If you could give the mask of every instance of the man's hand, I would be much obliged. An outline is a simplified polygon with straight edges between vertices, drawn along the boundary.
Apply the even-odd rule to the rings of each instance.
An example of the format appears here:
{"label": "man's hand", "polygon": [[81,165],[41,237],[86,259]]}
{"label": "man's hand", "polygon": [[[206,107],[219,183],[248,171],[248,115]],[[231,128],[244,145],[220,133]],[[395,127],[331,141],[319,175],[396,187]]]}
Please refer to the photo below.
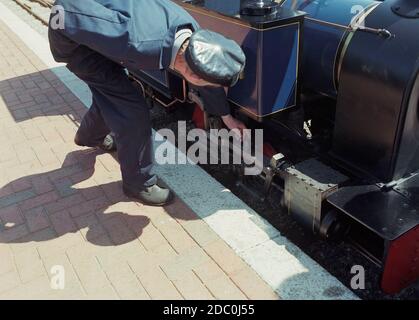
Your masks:
{"label": "man's hand", "polygon": [[243,135],[243,130],[247,128],[244,123],[238,120],[232,116],[230,115],[225,115],[227,116],[222,116],[222,119],[225,125],[226,125],[228,129],[232,130],[236,129],[240,134],[240,139]]}

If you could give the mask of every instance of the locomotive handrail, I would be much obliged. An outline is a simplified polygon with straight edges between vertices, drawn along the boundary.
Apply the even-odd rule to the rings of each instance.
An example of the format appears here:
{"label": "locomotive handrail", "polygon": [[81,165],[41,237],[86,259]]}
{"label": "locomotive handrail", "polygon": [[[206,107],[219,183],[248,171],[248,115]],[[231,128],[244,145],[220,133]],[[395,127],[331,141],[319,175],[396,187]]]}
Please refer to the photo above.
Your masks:
{"label": "locomotive handrail", "polygon": [[373,28],[362,26],[357,26],[356,28],[352,26],[347,26],[331,22],[319,20],[314,18],[308,17],[305,18],[305,19],[313,21],[320,24],[334,27],[346,30],[350,32],[359,31],[357,30],[362,31],[370,33],[376,34],[385,38],[395,37],[394,36],[389,30],[382,28]]}

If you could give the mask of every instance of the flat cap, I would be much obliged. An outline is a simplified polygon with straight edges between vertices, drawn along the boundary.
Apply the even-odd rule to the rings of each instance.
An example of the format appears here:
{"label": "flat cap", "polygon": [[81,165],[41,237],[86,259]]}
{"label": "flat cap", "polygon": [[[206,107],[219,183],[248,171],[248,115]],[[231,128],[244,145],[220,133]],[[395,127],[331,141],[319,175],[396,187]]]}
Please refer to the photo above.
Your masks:
{"label": "flat cap", "polygon": [[206,81],[228,87],[234,86],[237,82],[245,66],[246,58],[242,49],[234,40],[229,39],[218,33],[204,29],[200,29],[192,34],[189,40],[189,44],[186,50],[185,55],[186,62],[193,72]]}

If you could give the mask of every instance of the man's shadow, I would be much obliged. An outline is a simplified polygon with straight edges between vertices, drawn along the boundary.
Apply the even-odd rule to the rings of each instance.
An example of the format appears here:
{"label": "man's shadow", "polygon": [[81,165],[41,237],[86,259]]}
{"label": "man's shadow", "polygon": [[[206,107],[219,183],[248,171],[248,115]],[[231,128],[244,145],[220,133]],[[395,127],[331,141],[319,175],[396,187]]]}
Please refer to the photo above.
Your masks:
{"label": "man's shadow", "polygon": [[[105,246],[121,245],[133,241],[141,236],[143,230],[150,222],[149,218],[141,214],[142,207],[138,206],[138,214],[132,215],[135,210],[130,210],[131,215],[123,212],[106,212],[115,203],[132,201],[124,196],[121,191],[121,195],[116,195],[118,200],[106,201],[102,206],[99,202],[100,209],[83,213],[79,216],[72,217],[70,208],[67,218],[68,226],[66,226],[66,220],[61,220],[61,228],[55,228],[55,232],[36,232],[19,239],[10,241],[2,240],[1,233],[15,227],[11,221],[5,221],[5,215],[1,216],[3,230],[0,229],[0,241],[11,243],[38,242],[46,241],[61,237],[69,233],[75,233],[82,229],[88,229],[85,235],[86,240],[96,245]],[[78,194],[83,198],[83,193],[92,195],[97,194],[103,194],[103,189],[116,190],[122,189],[121,182],[117,181],[85,188],[76,188],[76,185],[91,178],[95,171],[96,157],[104,153],[97,149],[73,151],[67,155],[61,168],[47,172],[26,176],[15,180],[2,187],[0,191],[12,190],[14,186],[28,186],[24,190],[17,192],[2,192],[7,195],[0,198],[0,212],[13,206],[17,209],[23,203],[27,206],[36,205],[36,197],[46,193],[39,189],[49,183],[55,186],[54,190],[59,196],[58,201]],[[39,208],[41,213],[50,221],[53,214],[48,213],[48,206],[56,204],[56,201]],[[22,202],[11,203],[16,199],[25,195],[30,197]],[[85,200],[79,204],[75,204],[75,208],[89,200]],[[100,236],[107,233],[111,240],[104,236]],[[71,177],[66,176],[69,172],[73,173]]]}
{"label": "man's shadow", "polygon": [[[131,207],[129,214],[122,212],[107,212],[115,203],[134,202],[123,195],[121,180],[99,185],[84,187],[76,187],[94,176],[96,159],[103,152],[93,149],[73,151],[67,154],[61,168],[47,172],[26,176],[10,182],[0,188],[0,242],[9,243],[42,242],[87,229],[85,237],[91,243],[102,246],[119,245],[130,242],[140,237],[144,228],[150,223],[149,218],[141,214],[141,210],[147,210],[146,206],[137,208]],[[77,126],[87,109],[82,104],[76,96],[67,89],[51,70],[46,70],[7,80],[0,81],[0,86],[9,91],[1,96],[15,123],[20,123],[37,118],[49,116],[64,116],[71,120]],[[60,228],[54,227],[51,217],[61,210],[48,210],[54,202],[42,205],[35,203],[42,197],[54,190],[58,196],[57,201],[66,201],[70,198],[79,195],[80,203],[71,202],[77,207],[99,195],[98,201],[106,196],[109,200],[93,210],[72,216],[71,220],[67,219],[69,226],[62,219]],[[37,215],[44,215],[48,223],[42,227],[36,226],[29,235],[23,236],[24,232],[16,232],[12,229],[22,227],[23,223],[29,224],[23,216],[20,208],[23,204],[32,208],[28,211],[35,210]],[[173,205],[165,206],[165,210],[170,217],[183,220],[194,220],[198,217],[177,200]],[[30,98],[34,101],[23,103],[23,98]],[[112,241],[105,237],[99,234],[108,234]],[[17,209],[20,213],[12,212]],[[47,185],[54,185],[54,189]],[[21,95],[23,90],[26,96]]]}

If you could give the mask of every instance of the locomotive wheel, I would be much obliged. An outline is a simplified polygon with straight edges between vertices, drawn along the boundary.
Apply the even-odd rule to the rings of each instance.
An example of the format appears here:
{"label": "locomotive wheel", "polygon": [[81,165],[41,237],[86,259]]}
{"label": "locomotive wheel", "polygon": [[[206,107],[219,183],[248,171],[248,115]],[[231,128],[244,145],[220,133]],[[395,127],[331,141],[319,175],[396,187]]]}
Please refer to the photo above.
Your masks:
{"label": "locomotive wheel", "polygon": [[340,217],[337,211],[333,210],[326,213],[321,223],[319,233],[322,238],[332,241],[337,242],[342,241],[347,234],[349,230],[349,225],[344,221]]}

